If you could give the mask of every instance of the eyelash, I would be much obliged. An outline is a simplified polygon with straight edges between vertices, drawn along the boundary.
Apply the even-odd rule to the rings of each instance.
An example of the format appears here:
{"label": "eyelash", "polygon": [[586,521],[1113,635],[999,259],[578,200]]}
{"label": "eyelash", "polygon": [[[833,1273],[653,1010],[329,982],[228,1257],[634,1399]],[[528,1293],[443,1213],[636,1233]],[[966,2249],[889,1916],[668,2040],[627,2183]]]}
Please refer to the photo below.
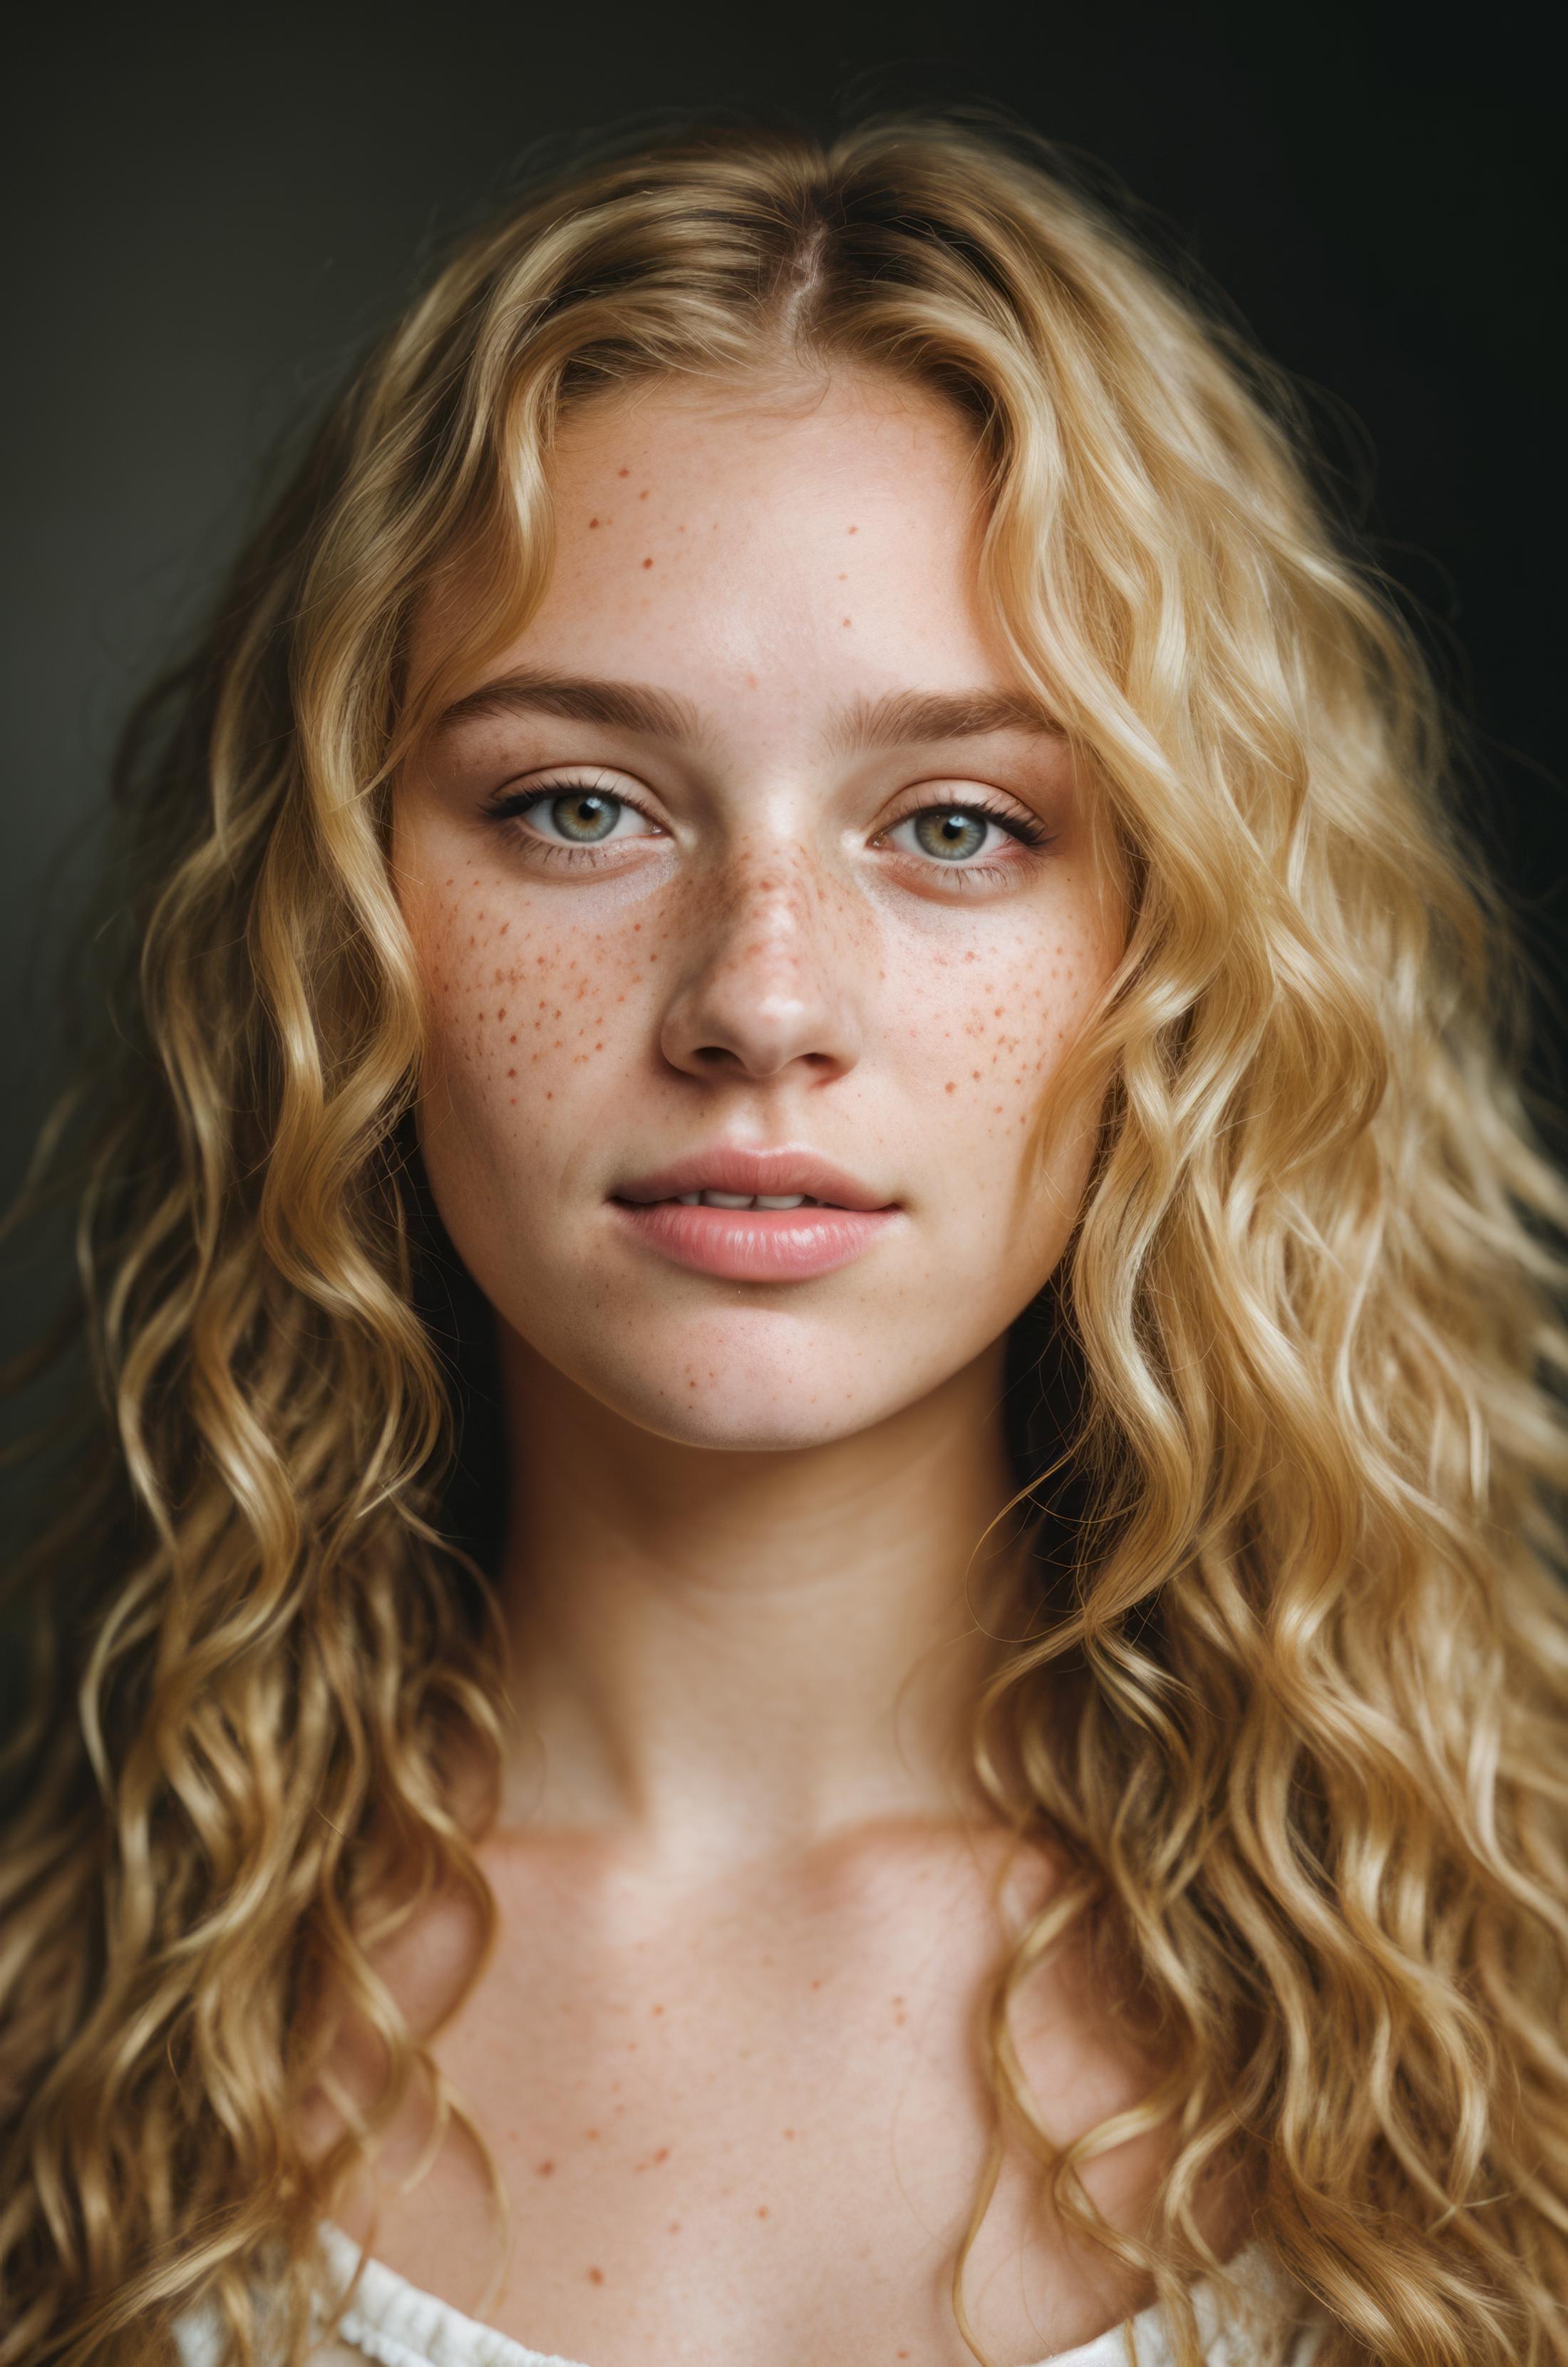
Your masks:
{"label": "eyelash", "polygon": [[[635,799],[592,779],[562,776],[525,791],[501,791],[488,808],[488,818],[503,828],[523,821],[534,809],[555,798],[578,793],[606,796],[650,822],[653,819]],[[905,823],[927,813],[961,812],[993,822],[1032,853],[1048,845],[1050,834],[1038,821],[974,798],[911,806],[876,834],[881,841]],[[600,848],[588,844],[571,847],[513,830],[513,841],[526,846],[530,858],[558,867],[596,864]],[[938,857],[925,859],[922,867],[945,876],[955,883],[1005,879],[1011,866],[1004,863],[986,862],[943,864]]]}

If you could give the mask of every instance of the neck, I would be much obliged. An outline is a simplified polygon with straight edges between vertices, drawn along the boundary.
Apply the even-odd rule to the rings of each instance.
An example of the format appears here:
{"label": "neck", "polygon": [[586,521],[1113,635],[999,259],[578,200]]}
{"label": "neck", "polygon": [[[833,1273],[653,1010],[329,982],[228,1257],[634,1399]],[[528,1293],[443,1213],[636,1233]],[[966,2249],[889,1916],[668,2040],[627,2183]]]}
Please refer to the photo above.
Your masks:
{"label": "neck", "polygon": [[987,1807],[970,1762],[974,1704],[1005,1619],[1013,1521],[996,1521],[1013,1493],[1002,1425],[1002,1342],[916,1405],[856,1436],[778,1453],[713,1450],[662,1439],[619,1419],[503,1331],[502,1364],[516,1484],[501,1572],[501,1600],[512,1648],[518,1737],[503,1795],[503,1818],[637,1840],[640,1853],[705,1867],[798,1849],[874,1818],[986,1818]]}

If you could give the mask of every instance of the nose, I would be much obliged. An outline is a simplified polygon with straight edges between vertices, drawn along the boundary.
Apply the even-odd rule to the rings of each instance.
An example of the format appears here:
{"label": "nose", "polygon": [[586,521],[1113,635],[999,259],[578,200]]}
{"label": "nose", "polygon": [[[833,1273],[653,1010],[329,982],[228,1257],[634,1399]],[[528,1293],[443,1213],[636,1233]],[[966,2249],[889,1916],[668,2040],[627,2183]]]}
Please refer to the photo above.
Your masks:
{"label": "nose", "polygon": [[699,1078],[765,1081],[796,1070],[801,1082],[826,1082],[853,1068],[862,1048],[853,926],[803,849],[776,846],[766,851],[743,846],[702,891],[705,903],[692,913],[686,959],[660,1025],[660,1049],[671,1067]]}

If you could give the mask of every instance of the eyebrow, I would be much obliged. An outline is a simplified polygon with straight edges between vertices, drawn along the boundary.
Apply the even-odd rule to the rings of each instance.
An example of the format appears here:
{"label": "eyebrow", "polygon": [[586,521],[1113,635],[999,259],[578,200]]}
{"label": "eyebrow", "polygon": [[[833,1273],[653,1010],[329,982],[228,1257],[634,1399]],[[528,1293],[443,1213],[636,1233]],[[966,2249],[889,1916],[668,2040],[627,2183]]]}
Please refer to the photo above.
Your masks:
{"label": "eyebrow", "polygon": [[435,727],[440,732],[471,719],[516,713],[545,713],[566,719],[635,730],[650,736],[695,742],[706,737],[696,708],[687,700],[647,685],[587,678],[514,673],[482,685],[446,708]]}
{"label": "eyebrow", "polygon": [[[710,737],[691,701],[645,684],[581,677],[514,673],[478,687],[446,708],[434,728],[441,732],[470,720],[511,714],[547,714],[570,720],[635,730],[648,736],[698,745]],[[903,692],[851,703],[829,730],[829,742],[842,753],[990,735],[1009,730],[1060,737],[1060,727],[1038,701],[1021,692],[979,689],[944,693]]]}
{"label": "eyebrow", "polygon": [[1019,692],[978,689],[951,693],[907,692],[888,695],[874,702],[856,701],[847,709],[833,735],[834,743],[847,752],[989,735],[1010,730],[1060,737],[1060,728],[1039,701]]}

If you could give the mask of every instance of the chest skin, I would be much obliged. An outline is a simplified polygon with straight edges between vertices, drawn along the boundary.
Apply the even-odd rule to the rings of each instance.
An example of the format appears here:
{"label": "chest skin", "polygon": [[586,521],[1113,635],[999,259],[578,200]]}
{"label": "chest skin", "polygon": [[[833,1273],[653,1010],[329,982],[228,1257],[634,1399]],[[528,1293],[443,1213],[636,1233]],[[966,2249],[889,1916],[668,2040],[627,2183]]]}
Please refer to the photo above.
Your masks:
{"label": "chest skin", "polygon": [[[597,1841],[528,1839],[489,1844],[484,1860],[501,1910],[500,1941],[479,1984],[434,2046],[436,2062],[482,2133],[511,2203],[513,2242],[502,2283],[495,2283],[500,2249],[479,2146],[457,2129],[407,2194],[398,2189],[427,2147],[429,2120],[411,2107],[383,2155],[373,2229],[367,2189],[344,2198],[338,2219],[408,2280],[534,2348],[600,2367],[972,2367],[950,2305],[951,2264],[978,2192],[991,2121],[977,2035],[985,1989],[1022,1908],[1048,1896],[1060,1873],[1045,1857],[1009,1858],[1000,1839],[903,1821],[856,1831],[788,1862],[712,1881],[653,1885]],[[1011,2147],[964,2277],[972,2325],[998,2367],[1023,2367],[1090,2339],[1147,2295],[1066,2237],[1038,2205],[1039,2172]],[[1013,2016],[1020,2055],[1052,2136],[1064,2140],[1138,2098],[1149,2081],[1072,1965],[1034,1974]],[[465,1945],[460,1920],[434,1912],[386,1961],[384,1975],[412,2014],[430,2010]],[[1100,2159],[1086,2180],[1103,2210],[1131,2225],[1158,2170],[1156,2140],[1140,2137]]]}

